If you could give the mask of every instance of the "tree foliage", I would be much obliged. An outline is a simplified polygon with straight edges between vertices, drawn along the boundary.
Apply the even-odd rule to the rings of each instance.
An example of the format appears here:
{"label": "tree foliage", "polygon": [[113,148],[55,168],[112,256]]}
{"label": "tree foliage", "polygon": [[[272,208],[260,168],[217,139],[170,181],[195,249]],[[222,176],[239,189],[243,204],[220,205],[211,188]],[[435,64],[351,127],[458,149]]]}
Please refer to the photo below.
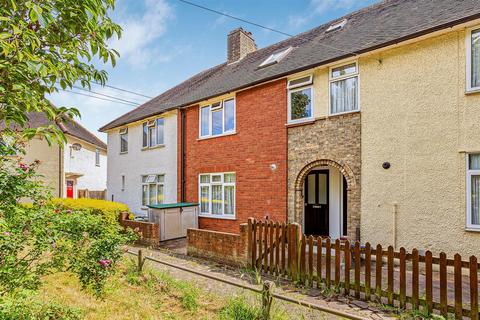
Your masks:
{"label": "tree foliage", "polygon": [[12,135],[12,124],[21,127],[23,136],[28,139],[38,134],[45,136],[50,143],[53,139],[64,141],[63,134],[56,125],[36,129],[25,128],[28,112],[44,112],[53,123],[61,121],[67,117],[79,116],[78,109],[61,106],[55,107],[44,96],[69,87],[76,83],[89,88],[91,82],[105,83],[107,76],[105,71],[97,70],[94,63],[97,59],[104,63],[111,62],[114,67],[118,53],[108,47],[107,40],[114,36],[120,37],[121,27],[114,23],[109,16],[114,7],[115,0],[0,0],[0,122],[7,124],[2,135]]}
{"label": "tree foliage", "polygon": [[310,103],[310,99],[308,95],[303,93],[301,91],[292,93],[291,98],[291,118],[292,120],[304,118],[308,116],[310,111],[307,108]]}

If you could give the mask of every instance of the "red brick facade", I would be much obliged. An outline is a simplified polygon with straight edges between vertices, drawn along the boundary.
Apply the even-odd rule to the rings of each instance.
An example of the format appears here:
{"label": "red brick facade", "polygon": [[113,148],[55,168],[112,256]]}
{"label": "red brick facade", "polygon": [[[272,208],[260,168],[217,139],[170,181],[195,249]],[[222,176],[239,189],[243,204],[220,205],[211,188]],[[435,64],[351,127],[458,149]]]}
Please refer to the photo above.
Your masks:
{"label": "red brick facade", "polygon": [[[247,222],[248,217],[255,217],[261,219],[267,218],[274,220],[287,221],[287,133],[285,124],[287,123],[287,99],[286,80],[283,79],[236,93],[236,134],[199,140],[199,106],[190,107],[185,110],[185,160],[185,186],[186,202],[198,202],[198,178],[200,173],[231,172],[236,172],[236,220],[229,220],[213,218],[199,218],[199,227],[217,231],[239,233],[239,224]],[[179,182],[178,195],[181,200],[181,117],[179,117],[179,139],[178,172]]]}

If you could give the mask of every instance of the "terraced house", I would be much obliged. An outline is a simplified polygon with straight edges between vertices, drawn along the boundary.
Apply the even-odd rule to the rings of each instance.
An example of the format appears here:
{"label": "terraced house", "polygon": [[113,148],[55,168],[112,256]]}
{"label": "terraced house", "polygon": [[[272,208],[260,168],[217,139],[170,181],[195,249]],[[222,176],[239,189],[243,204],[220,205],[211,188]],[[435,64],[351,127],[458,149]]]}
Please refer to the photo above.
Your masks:
{"label": "terraced house", "polygon": [[[368,7],[266,48],[258,49],[250,33],[240,28],[228,34],[226,62],[200,73],[102,128],[115,141],[119,141],[122,128],[173,112],[178,112],[176,127],[172,126],[177,138],[176,174],[177,200],[199,203],[200,227],[221,231],[238,232],[238,225],[251,216],[300,222],[307,234],[327,235],[333,238],[345,237],[384,244],[467,254],[473,254],[480,249],[480,85],[480,7],[477,0],[450,1],[388,0]],[[109,162],[116,162],[121,156],[118,151],[109,152]]]}

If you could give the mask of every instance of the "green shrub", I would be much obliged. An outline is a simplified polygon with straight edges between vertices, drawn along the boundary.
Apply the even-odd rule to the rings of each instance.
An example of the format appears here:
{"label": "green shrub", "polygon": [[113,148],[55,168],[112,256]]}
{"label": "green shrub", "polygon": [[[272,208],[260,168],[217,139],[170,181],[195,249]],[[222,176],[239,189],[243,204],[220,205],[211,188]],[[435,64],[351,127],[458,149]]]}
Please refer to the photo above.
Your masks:
{"label": "green shrub", "polygon": [[103,200],[90,199],[86,198],[73,199],[69,198],[56,198],[51,200],[51,201],[55,206],[63,209],[78,210],[89,210],[96,214],[100,214],[106,218],[110,222],[114,222],[118,221],[119,216],[121,212],[128,212],[130,211],[127,205],[121,203]]}

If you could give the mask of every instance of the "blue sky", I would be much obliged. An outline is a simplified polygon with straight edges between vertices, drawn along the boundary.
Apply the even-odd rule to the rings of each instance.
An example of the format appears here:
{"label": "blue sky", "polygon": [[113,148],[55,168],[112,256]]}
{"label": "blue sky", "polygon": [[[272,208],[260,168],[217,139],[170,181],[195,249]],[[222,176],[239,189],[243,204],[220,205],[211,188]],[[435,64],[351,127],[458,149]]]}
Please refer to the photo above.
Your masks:
{"label": "blue sky", "polygon": [[[109,75],[108,84],[154,97],[202,70],[224,62],[226,58],[226,39],[228,32],[240,26],[252,33],[259,48],[267,46],[287,37],[188,5],[176,0],[118,0],[113,15],[114,20],[123,27],[123,35],[121,39],[111,41],[110,45],[119,51],[121,56],[118,60],[115,68],[97,63],[98,67],[107,71]],[[372,4],[377,0],[245,0],[238,1],[204,0],[190,0],[196,3],[291,34],[298,34],[350,12]],[[57,106],[74,106],[80,110],[82,118],[78,121],[105,141],[105,135],[97,132],[98,128],[135,107],[91,98],[62,91],[50,98]],[[93,91],[135,102],[144,102],[148,99],[105,87],[93,86]]]}

